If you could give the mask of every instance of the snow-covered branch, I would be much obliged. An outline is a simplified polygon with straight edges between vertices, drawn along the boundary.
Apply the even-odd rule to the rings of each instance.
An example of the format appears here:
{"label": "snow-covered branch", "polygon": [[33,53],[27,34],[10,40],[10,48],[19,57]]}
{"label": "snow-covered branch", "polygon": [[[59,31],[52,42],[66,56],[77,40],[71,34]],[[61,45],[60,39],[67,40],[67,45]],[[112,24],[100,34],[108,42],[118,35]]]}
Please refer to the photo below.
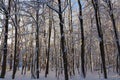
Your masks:
{"label": "snow-covered branch", "polygon": [[48,4],[47,5],[48,7],[53,10],[57,13],[59,13],[59,10],[55,8]]}

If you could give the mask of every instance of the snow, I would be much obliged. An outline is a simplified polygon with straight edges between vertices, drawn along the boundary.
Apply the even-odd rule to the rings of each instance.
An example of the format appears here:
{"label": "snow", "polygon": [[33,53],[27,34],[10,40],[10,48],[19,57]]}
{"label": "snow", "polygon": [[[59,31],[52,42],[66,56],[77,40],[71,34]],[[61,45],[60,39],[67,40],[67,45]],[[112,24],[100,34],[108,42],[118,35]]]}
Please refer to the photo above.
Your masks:
{"label": "snow", "polygon": [[64,37],[64,33],[60,36],[63,37]]}
{"label": "snow", "polygon": [[[73,76],[68,79],[71,80],[120,80],[120,76],[119,76],[111,71],[109,71],[108,75],[108,79],[103,79],[103,74],[99,73],[101,72],[95,71],[97,72],[92,72],[88,71],[87,74],[86,78],[85,79],[76,73],[76,76]],[[45,71],[41,70],[40,73],[40,78],[38,80],[64,80],[64,75],[62,74],[58,77],[60,78],[56,78],[55,75],[55,71],[50,71],[47,78],[43,77],[45,76]],[[18,70],[20,71],[17,71],[16,75],[14,80],[35,80],[37,79],[31,79],[31,72],[29,71],[27,71],[25,75],[21,75],[21,69]],[[5,79],[0,79],[1,80],[12,80],[11,75],[12,77],[12,71],[7,71],[6,74]]]}
{"label": "snow", "polygon": [[49,2],[53,0],[38,0],[38,2],[43,3],[44,3],[44,4]]}
{"label": "snow", "polygon": [[83,17],[81,16],[79,16],[79,19],[83,19]]}
{"label": "snow", "polygon": [[98,41],[101,42],[102,41],[101,37],[98,37]]}
{"label": "snow", "polygon": [[65,53],[67,50],[67,48],[65,48],[64,51]]}
{"label": "snow", "polygon": [[111,10],[110,13],[111,16],[113,14],[113,10]]}

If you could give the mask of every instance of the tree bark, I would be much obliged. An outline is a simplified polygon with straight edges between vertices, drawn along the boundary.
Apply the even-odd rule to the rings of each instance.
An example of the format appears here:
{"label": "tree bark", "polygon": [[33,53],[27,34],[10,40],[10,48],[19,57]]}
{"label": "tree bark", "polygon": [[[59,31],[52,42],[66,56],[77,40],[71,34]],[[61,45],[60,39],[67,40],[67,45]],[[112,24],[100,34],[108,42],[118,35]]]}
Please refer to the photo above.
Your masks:
{"label": "tree bark", "polygon": [[63,27],[64,21],[62,15],[61,2],[61,0],[58,0],[59,10],[59,14],[58,12],[60,22],[59,26],[60,25],[61,41],[61,44],[60,42],[63,55],[63,59],[64,69],[65,80],[68,80],[68,73],[67,64],[68,66],[67,59],[67,51],[65,47],[65,36],[63,28],[64,26]]}
{"label": "tree bark", "polygon": [[[106,3],[109,9],[109,16],[110,16],[113,27],[113,28],[115,35],[115,41],[117,46],[118,52],[118,54],[117,57],[118,55],[117,59],[117,63],[120,64],[120,46],[118,34],[117,31],[118,33],[117,29],[114,16],[113,12],[112,3],[111,5],[111,0],[107,0],[107,2]],[[117,65],[117,67],[116,71],[120,74],[120,65]]]}
{"label": "tree bark", "polygon": [[[39,10],[38,9],[36,10],[36,60],[37,60],[37,63],[36,63],[36,70],[38,70],[36,71],[37,79],[39,79]],[[39,3],[37,2],[37,7],[39,7]],[[38,1],[38,0],[37,0]]]}
{"label": "tree bark", "polygon": [[8,12],[5,13],[5,27],[3,28],[5,28],[4,41],[3,53],[3,57],[2,68],[0,78],[4,78],[5,77],[6,69],[6,65],[7,51],[7,47],[9,46],[7,46],[8,32],[8,27],[9,25],[8,24],[9,20],[10,8],[11,10],[10,6],[11,8],[10,2],[11,4],[11,0],[9,0],[8,3]]}
{"label": "tree bark", "polygon": [[79,10],[79,18],[81,30],[81,42],[82,40],[81,45],[81,68],[82,74],[84,78],[86,77],[85,70],[85,49],[84,38],[84,34],[83,21],[82,8],[82,6],[80,0],[78,0]]}
{"label": "tree bark", "polygon": [[107,74],[105,60],[105,54],[104,47],[103,34],[101,27],[100,16],[98,2],[98,0],[94,1],[95,0],[92,0],[92,3],[94,8],[95,14],[96,24],[98,32],[99,41],[100,51],[102,63],[103,73],[104,71],[104,78],[106,79],[107,78]]}
{"label": "tree bark", "polygon": [[[19,62],[18,57],[18,32],[17,34],[18,30],[18,27],[17,29],[18,25],[18,18],[17,14],[15,14],[15,24],[17,24],[13,26],[15,26],[15,44],[14,49],[15,47],[14,52],[14,57],[13,70],[12,79],[16,78],[15,77],[16,72],[18,64],[18,60]],[[18,9],[17,11],[17,4],[15,3],[14,2],[15,6],[15,13],[17,13]],[[16,2],[17,2],[17,0],[13,1]]]}
{"label": "tree bark", "polygon": [[49,8],[49,34],[48,43],[47,56],[47,61],[46,68],[45,77],[47,77],[47,75],[49,72],[49,59],[50,47],[50,41],[51,35],[52,23],[52,18],[51,20],[52,16],[52,12]]}

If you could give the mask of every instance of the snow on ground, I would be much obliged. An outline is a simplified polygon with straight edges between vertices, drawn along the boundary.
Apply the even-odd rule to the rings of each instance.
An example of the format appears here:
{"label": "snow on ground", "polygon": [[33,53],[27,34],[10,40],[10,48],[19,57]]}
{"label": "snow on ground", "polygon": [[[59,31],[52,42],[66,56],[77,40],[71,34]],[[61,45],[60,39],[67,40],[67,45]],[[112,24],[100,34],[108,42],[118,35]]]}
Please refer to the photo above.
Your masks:
{"label": "snow on ground", "polygon": [[[84,79],[81,77],[79,76],[81,75],[72,76],[69,80],[105,80],[107,79],[103,79],[103,74],[99,74],[96,70],[96,72],[87,72],[87,75],[85,79]],[[44,74],[44,71],[41,71],[40,74],[40,78],[37,80],[64,80],[64,75],[61,75],[60,74],[59,79],[55,77],[55,71],[50,71],[48,76],[46,79],[44,76],[45,72]],[[21,75],[21,71],[22,70],[18,71],[17,72],[14,80],[34,80],[36,79],[31,79],[31,75],[30,71],[25,74],[26,75]],[[119,76],[116,74],[112,72],[109,72],[108,75],[108,79],[106,80],[120,80],[120,76]],[[6,74],[5,79],[0,79],[1,80],[12,80],[11,75],[12,77],[12,71],[7,71]]]}

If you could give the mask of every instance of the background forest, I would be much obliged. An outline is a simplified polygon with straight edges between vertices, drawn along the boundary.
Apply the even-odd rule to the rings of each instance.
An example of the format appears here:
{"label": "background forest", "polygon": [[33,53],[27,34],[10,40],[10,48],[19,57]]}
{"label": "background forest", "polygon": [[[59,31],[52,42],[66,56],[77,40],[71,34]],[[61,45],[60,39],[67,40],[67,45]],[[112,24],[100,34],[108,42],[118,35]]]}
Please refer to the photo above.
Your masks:
{"label": "background forest", "polygon": [[[120,80],[120,0],[0,0],[0,79],[14,79],[18,80],[21,75],[24,80],[34,79],[47,80],[58,80],[56,79],[65,80],[81,80],[85,79],[89,80],[108,79],[116,80],[116,79]],[[23,77],[22,75],[27,75]]]}

